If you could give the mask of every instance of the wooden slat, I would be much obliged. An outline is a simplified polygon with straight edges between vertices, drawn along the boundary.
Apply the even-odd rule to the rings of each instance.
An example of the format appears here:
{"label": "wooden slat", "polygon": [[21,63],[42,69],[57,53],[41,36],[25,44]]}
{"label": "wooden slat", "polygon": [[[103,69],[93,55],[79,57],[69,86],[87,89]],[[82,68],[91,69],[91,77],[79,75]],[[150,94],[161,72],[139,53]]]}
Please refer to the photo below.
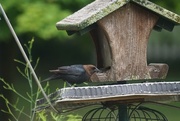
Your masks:
{"label": "wooden slat", "polygon": [[83,8],[71,15],[61,21],[59,21],[56,25],[58,29],[63,30],[79,30],[83,29],[92,24],[96,22],[102,18],[106,16],[115,10],[119,8],[125,4],[128,3],[129,0],[116,0],[118,1],[112,0],[97,0],[89,4]]}
{"label": "wooden slat", "polygon": [[163,17],[164,18],[168,19],[169,20],[175,24],[180,24],[180,17],[179,15],[172,12],[162,7],[147,0],[130,0],[137,4],[148,9],[149,10]]}
{"label": "wooden slat", "polygon": [[120,8],[126,4],[130,2],[136,3],[137,4],[149,10],[162,17],[162,19],[168,19],[170,24],[171,22],[176,25],[179,24],[180,24],[180,17],[179,15],[172,12],[147,0],[95,0],[95,1],[89,4],[83,8],[73,14],[62,20],[58,22],[57,23],[56,25],[59,30],[72,30],[77,31],[83,29],[96,22],[104,17],[108,15],[114,11]]}

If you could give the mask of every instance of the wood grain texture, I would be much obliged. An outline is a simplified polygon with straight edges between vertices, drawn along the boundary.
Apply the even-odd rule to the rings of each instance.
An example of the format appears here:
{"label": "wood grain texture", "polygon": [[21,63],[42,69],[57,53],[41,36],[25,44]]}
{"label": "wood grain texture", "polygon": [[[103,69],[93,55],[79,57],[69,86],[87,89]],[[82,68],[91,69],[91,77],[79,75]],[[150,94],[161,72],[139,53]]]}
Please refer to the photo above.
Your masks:
{"label": "wood grain texture", "polygon": [[167,21],[168,20],[171,21],[167,23],[174,23],[175,25],[179,25],[180,23],[180,17],[179,15],[172,12],[160,6],[159,6],[156,4],[150,1],[146,0],[130,0],[133,2],[153,12],[162,17],[164,19],[165,17]]}
{"label": "wood grain texture", "polygon": [[[107,40],[110,48],[111,58],[111,68],[107,73],[107,80],[110,81],[130,80],[137,79],[151,79],[147,66],[147,45],[149,36],[154,26],[158,19],[158,17],[150,12],[140,7],[133,4],[128,4],[123,7],[115,11],[97,22],[100,28]],[[105,51],[100,51],[104,54],[105,55]],[[101,41],[105,39],[101,38]]]}
{"label": "wood grain texture", "polygon": [[102,18],[106,16],[112,12],[116,10],[122,6],[129,2],[129,0],[95,0],[95,1],[87,5],[83,8],[73,14],[58,22],[56,24],[57,29],[62,30],[79,30],[83,29],[96,22]]}
{"label": "wood grain texture", "polygon": [[[180,23],[180,17],[179,15],[172,12],[147,0],[96,0],[91,3],[87,5],[78,11],[71,15],[56,23],[56,25],[57,29],[62,30],[68,30],[72,31],[73,30],[77,31],[85,28],[103,18],[110,14],[114,11],[122,7],[127,4],[132,3],[134,3],[140,6],[144,9],[146,9],[151,12],[154,13],[163,19],[168,21],[168,23],[166,23],[166,25],[171,24],[175,25],[179,25]],[[168,28],[163,28],[166,29]]]}
{"label": "wood grain texture", "polygon": [[165,79],[168,73],[169,67],[167,64],[160,63],[162,64],[158,63],[150,63],[148,66],[149,71],[151,78],[156,79]]}

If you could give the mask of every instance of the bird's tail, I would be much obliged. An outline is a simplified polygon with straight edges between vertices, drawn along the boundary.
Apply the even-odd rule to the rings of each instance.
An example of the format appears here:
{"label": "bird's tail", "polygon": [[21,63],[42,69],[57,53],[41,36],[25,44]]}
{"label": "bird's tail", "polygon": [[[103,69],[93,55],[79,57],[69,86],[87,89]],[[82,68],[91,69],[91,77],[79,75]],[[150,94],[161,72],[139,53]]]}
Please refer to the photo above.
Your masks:
{"label": "bird's tail", "polygon": [[57,79],[58,75],[53,75],[41,81],[42,82],[44,82]]}

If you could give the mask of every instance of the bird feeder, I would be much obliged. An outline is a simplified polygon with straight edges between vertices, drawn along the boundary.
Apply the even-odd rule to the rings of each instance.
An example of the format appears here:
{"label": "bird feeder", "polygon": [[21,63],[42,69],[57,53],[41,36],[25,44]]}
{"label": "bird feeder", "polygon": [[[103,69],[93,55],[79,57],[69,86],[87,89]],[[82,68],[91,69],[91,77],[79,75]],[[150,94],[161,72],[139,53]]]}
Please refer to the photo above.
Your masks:
{"label": "bird feeder", "polygon": [[[110,69],[100,74],[96,74],[97,78],[92,81],[94,82],[98,81],[103,82],[111,81],[118,82],[133,80],[165,79],[168,72],[168,65],[166,64],[155,63],[147,64],[147,50],[148,40],[152,30],[160,31],[163,29],[170,31],[172,31],[175,25],[180,25],[180,16],[147,0],[96,0],[75,13],[60,21],[56,25],[58,30],[66,30],[69,35],[76,33],[82,35],[86,33],[89,33],[95,45],[97,56],[97,68],[103,68],[110,67]],[[152,100],[176,100],[180,99],[175,97],[180,94],[180,82],[158,82],[144,83],[108,85],[80,87],[74,87],[64,88],[48,96],[56,102],[55,107],[61,111],[73,108],[90,104],[97,103],[108,105],[110,103],[121,105],[124,109],[119,111],[118,116],[119,120],[122,119],[123,121],[127,121],[127,111],[125,107],[130,103]],[[45,102],[41,99],[37,101],[39,105]],[[158,97],[166,97],[161,99]]]}
{"label": "bird feeder", "polygon": [[107,67],[111,66],[111,69],[105,73],[105,80],[100,79],[100,81],[111,81],[130,80],[159,78],[163,78],[166,76],[168,68],[166,64],[155,64],[147,65],[147,47],[148,41],[150,34],[153,29],[160,31],[163,29],[170,31],[172,31],[175,25],[179,25],[180,21],[179,15],[173,13],[149,1],[145,0],[97,0],[92,3],[86,6],[80,10],[69,16],[56,24],[59,30],[66,30],[70,34],[76,33],[83,34],[89,32],[95,44],[97,56],[97,66],[100,68]]}

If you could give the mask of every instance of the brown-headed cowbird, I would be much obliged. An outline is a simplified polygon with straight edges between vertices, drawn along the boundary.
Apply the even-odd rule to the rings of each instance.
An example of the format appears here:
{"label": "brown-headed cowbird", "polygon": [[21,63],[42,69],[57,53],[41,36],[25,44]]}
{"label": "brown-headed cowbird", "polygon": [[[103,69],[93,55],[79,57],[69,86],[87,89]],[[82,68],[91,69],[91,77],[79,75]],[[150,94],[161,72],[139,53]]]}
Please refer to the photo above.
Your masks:
{"label": "brown-headed cowbird", "polygon": [[55,73],[52,76],[42,81],[42,82],[51,80],[60,79],[61,79],[71,85],[76,84],[80,84],[86,81],[89,81],[91,76],[92,75],[96,72],[100,72],[100,70],[96,67],[93,65],[73,65],[69,66],[62,66],[57,68],[59,69],[55,70],[50,70],[50,72]]}

